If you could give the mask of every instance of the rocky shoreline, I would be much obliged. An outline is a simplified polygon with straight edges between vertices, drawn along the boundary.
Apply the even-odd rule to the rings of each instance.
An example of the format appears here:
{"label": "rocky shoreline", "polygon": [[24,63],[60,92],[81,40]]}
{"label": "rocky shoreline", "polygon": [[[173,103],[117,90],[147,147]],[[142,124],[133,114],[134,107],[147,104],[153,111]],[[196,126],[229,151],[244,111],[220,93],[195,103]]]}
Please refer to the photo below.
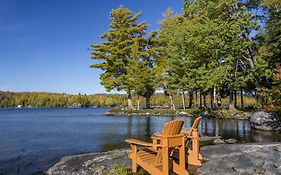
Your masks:
{"label": "rocky shoreline", "polygon": [[[203,167],[189,167],[190,174],[198,174],[202,175],[213,174],[227,174],[231,175],[238,174],[281,174],[281,143],[266,143],[260,144],[256,143],[248,144],[233,144],[238,142],[232,139],[226,140],[222,140],[219,138],[205,138],[205,140],[201,138],[202,145],[207,144],[208,146],[201,147],[201,152],[204,159]],[[46,175],[65,175],[69,174],[76,175],[101,175],[105,174],[109,175],[114,174],[127,174],[130,170],[131,161],[127,156],[130,150],[128,149],[120,149],[107,152],[93,153],[67,156],[63,158],[45,172]],[[211,143],[217,145],[208,145]],[[145,174],[142,170],[141,174]],[[224,143],[231,143],[229,144],[222,144]]]}
{"label": "rocky shoreline", "polygon": [[[170,116],[189,117],[193,117],[197,115],[189,113],[188,112],[180,111],[176,111],[173,113],[168,113],[150,112],[144,112],[126,111],[120,111],[116,112],[112,111],[108,111],[103,115],[110,116],[152,116],[159,116],[157,117],[166,116]],[[249,112],[234,112],[230,114],[227,110],[223,110],[215,112],[212,114],[207,113],[209,112],[203,112],[202,115],[207,116],[205,117],[224,119],[232,119],[247,120],[251,117],[253,113]]]}
{"label": "rocky shoreline", "polygon": [[207,175],[211,174],[222,175],[229,174],[227,175],[244,174],[252,174],[261,175],[265,174],[272,175],[281,174],[281,143],[268,143],[264,144],[225,144],[210,146],[203,147],[201,150],[205,162],[202,167],[197,168],[197,173],[201,175]]}

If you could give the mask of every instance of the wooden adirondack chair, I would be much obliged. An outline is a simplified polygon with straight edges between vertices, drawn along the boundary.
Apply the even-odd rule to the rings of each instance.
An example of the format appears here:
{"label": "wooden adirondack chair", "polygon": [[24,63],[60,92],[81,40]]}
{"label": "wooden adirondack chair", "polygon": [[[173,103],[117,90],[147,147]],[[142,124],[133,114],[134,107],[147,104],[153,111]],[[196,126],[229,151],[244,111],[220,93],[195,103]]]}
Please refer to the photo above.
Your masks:
{"label": "wooden adirondack chair", "polygon": [[[189,175],[185,167],[185,137],[183,133],[181,133],[182,127],[184,122],[180,120],[175,120],[165,123],[164,125],[159,144],[146,142],[141,141],[133,139],[126,139],[126,142],[131,145],[131,152],[128,157],[132,159],[132,173],[137,173],[137,166],[139,165],[152,175],[169,175],[169,172],[172,171],[180,175]],[[178,148],[179,152],[179,161],[172,160],[170,156],[171,152],[174,148]],[[138,146],[146,146],[146,149],[138,149]]]}
{"label": "wooden adirondack chair", "polygon": [[196,118],[192,126],[188,132],[186,133],[185,134],[186,139],[185,142],[186,150],[188,154],[187,155],[187,160],[188,164],[199,166],[203,165],[202,164],[202,160],[203,160],[202,156],[199,151],[199,135],[198,126],[200,122],[202,117],[200,116]]}
{"label": "wooden adirondack chair", "polygon": [[[192,126],[185,134],[186,159],[185,159],[188,164],[192,165],[201,166],[202,164],[202,160],[203,160],[202,156],[199,152],[199,137],[198,126],[202,117],[200,116],[196,118]],[[155,134],[152,136],[153,142],[154,144],[160,143],[161,134]],[[171,158],[172,157],[179,160],[179,150],[175,149],[171,154]]]}

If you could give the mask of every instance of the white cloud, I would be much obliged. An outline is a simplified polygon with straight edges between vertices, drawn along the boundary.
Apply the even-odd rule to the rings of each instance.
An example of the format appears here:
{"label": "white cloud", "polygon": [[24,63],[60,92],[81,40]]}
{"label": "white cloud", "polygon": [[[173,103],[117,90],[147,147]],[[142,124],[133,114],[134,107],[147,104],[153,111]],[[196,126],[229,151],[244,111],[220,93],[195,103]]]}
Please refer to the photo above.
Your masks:
{"label": "white cloud", "polygon": [[9,86],[1,85],[0,86],[0,91],[13,91]]}

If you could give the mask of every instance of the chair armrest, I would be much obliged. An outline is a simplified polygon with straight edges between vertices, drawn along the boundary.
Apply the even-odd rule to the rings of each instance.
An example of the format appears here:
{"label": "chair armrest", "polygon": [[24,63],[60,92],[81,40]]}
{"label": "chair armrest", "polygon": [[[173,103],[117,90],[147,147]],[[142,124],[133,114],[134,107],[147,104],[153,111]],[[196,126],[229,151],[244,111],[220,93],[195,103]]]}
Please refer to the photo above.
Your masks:
{"label": "chair armrest", "polygon": [[134,139],[127,139],[124,141],[130,144],[139,145],[144,146],[157,147],[161,147],[163,146],[159,144],[149,143],[151,142],[146,142]]}
{"label": "chair armrest", "polygon": [[168,136],[170,135],[166,136],[162,136],[162,138],[170,139],[171,138],[175,138],[184,137],[184,134],[182,133],[180,134],[174,135]]}

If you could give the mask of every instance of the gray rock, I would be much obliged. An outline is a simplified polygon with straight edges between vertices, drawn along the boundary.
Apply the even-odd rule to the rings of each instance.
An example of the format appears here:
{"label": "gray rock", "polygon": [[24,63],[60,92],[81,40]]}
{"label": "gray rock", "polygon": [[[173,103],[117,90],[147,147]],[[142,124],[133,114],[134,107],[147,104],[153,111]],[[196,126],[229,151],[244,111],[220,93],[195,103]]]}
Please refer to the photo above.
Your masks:
{"label": "gray rock", "polygon": [[271,144],[225,144],[210,146],[202,147],[201,149],[202,155],[205,161],[202,166],[197,169],[198,174],[203,175],[232,175],[261,174],[274,175],[281,174],[281,143],[273,143]]}
{"label": "gray rock", "polygon": [[227,139],[226,138],[225,143],[230,144],[235,144],[239,142],[235,139],[229,138],[231,139]]}
{"label": "gray rock", "polygon": [[219,138],[217,138],[214,140],[214,144],[226,144],[226,142]]}
{"label": "gray rock", "polygon": [[221,137],[217,137],[205,136],[200,136],[199,138],[199,142],[200,146],[203,146],[215,144],[214,143],[215,140],[220,138]]}
{"label": "gray rock", "polygon": [[191,115],[187,112],[182,111],[177,114],[181,115]]}
{"label": "gray rock", "polygon": [[[188,169],[191,174],[208,175],[233,175],[260,174],[272,175],[281,174],[281,143],[272,143],[268,144],[224,144],[201,147],[201,153],[204,160],[203,165],[192,170]],[[129,149],[122,149],[107,152],[68,156],[62,159],[52,167],[47,170],[44,174],[51,175],[96,175],[105,174],[105,172],[110,172],[114,174],[112,171],[116,165],[123,165],[127,168],[130,168],[131,164],[131,159],[128,158]]]}
{"label": "gray rock", "polygon": [[250,119],[250,123],[252,128],[259,130],[270,131],[274,131],[281,130],[281,123],[278,117],[275,113],[270,113],[262,111],[258,111],[260,112],[255,112]]}
{"label": "gray rock", "polygon": [[68,156],[63,158],[45,172],[44,174],[49,175],[101,175],[106,173],[104,172],[108,172],[115,173],[110,171],[114,170],[118,166],[130,167],[131,163],[130,159],[127,157],[130,150],[126,149],[122,149],[120,150],[115,150],[107,152],[95,153],[84,154],[78,155],[74,155]]}

